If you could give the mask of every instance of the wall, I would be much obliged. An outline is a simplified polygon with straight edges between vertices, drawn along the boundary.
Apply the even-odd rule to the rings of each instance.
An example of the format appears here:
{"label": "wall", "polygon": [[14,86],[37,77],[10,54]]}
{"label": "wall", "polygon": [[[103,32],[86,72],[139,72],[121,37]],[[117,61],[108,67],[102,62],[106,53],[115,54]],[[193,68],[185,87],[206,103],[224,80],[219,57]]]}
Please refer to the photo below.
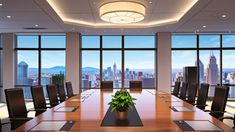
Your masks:
{"label": "wall", "polygon": [[15,78],[14,73],[15,66],[14,61],[14,47],[15,41],[14,43],[15,37],[16,36],[12,33],[5,33],[3,34],[2,35],[3,51],[3,61],[2,59],[3,65],[3,92],[3,96],[1,101],[5,102],[5,96],[4,89],[13,88],[15,83],[14,82]]}
{"label": "wall", "polygon": [[71,81],[73,86],[74,93],[78,93],[80,91],[79,82],[80,81],[79,78],[80,73],[79,66],[80,59],[79,58],[80,51],[79,51],[81,39],[81,34],[79,33],[73,32],[69,32],[71,33],[66,33],[66,81]]}
{"label": "wall", "polygon": [[169,93],[171,92],[171,33],[167,32],[163,32],[161,33],[157,33],[157,46],[158,50],[157,55],[157,72],[158,72],[157,76],[157,80],[158,84],[157,88],[159,91],[163,91]]}

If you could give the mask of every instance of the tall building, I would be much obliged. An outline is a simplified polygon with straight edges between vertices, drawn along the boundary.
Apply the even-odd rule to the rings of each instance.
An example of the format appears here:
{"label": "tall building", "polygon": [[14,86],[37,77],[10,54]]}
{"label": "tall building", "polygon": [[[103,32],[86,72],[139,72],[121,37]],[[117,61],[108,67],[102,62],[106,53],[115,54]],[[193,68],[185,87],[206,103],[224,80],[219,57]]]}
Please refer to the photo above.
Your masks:
{"label": "tall building", "polygon": [[17,84],[20,85],[28,85],[28,64],[26,62],[22,61],[18,64],[17,75]]}
{"label": "tall building", "polygon": [[117,68],[116,63],[114,63],[113,68],[113,79],[116,79],[117,77]]}
{"label": "tall building", "polygon": [[[218,66],[216,62],[216,58],[213,53],[212,54],[209,58],[209,60],[206,70],[206,83],[210,84],[211,85],[217,85],[218,81]],[[213,96],[214,95],[214,91],[215,87],[211,86],[213,87],[210,87],[209,92],[209,96]]]}
{"label": "tall building", "polygon": [[[199,80],[200,82],[204,82],[204,65],[199,58]],[[195,66],[197,66],[197,60],[195,63]]]}

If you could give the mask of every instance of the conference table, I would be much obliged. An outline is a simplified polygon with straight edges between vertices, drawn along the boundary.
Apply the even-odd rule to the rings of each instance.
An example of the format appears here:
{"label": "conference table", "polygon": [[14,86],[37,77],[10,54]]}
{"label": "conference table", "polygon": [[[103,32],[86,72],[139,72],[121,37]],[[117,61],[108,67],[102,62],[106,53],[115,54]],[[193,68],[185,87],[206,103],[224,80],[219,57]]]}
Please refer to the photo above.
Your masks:
{"label": "conference table", "polygon": [[[142,126],[100,126],[109,108],[108,104],[111,100],[116,90],[117,89],[111,90],[90,89],[83,92],[75,96],[70,98],[56,106],[39,115],[18,128],[14,131],[40,131],[52,130],[56,131],[55,126],[59,127],[61,123],[68,123],[67,127],[62,125],[64,129],[59,128],[58,130],[62,130],[75,131],[88,131],[86,132],[95,131],[105,132],[136,131],[163,131],[170,132],[183,131],[181,124],[185,124],[185,122],[196,121],[190,123],[198,126],[193,130],[196,131],[199,124],[201,128],[207,128],[208,123],[215,125],[216,129],[211,131],[223,131],[230,132],[234,131],[234,130],[222,122],[214,118],[207,113],[170,94],[169,94],[151,89],[145,89],[138,91],[133,91],[128,90],[133,97],[136,98],[135,103],[135,107],[142,122]],[[53,126],[53,122],[58,123],[58,125]],[[76,108],[69,112],[66,110],[72,110],[69,108]]]}

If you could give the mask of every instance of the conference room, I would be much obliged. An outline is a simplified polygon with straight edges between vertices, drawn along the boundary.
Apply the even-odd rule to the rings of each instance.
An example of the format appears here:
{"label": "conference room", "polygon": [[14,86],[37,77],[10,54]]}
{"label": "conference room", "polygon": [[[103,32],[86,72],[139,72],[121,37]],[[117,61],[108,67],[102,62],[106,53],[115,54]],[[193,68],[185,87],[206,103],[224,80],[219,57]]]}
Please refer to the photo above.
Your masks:
{"label": "conference room", "polygon": [[154,132],[213,131],[235,132],[235,66],[233,62],[235,58],[235,0],[229,0],[89,0],[0,0],[0,132],[41,131],[69,131],[100,132],[128,132],[139,131]]}

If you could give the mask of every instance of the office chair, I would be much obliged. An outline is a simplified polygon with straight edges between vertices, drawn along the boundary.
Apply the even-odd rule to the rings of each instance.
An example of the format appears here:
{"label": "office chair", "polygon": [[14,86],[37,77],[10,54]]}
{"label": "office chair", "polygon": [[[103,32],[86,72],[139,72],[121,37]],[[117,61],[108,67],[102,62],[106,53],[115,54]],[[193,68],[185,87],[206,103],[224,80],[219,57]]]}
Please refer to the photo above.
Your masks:
{"label": "office chair", "polygon": [[225,109],[227,100],[229,91],[229,87],[225,86],[216,86],[215,88],[215,92],[212,103],[211,110],[205,110],[205,112],[209,112],[210,114],[211,115],[216,118],[219,119],[221,116],[222,118],[225,112]]}
{"label": "office chair", "polygon": [[75,96],[75,94],[73,92],[72,84],[73,83],[69,82],[64,83],[66,84],[66,89],[68,98]]}
{"label": "office chair", "polygon": [[101,81],[101,90],[113,90],[113,81]]}
{"label": "office chair", "polygon": [[182,84],[182,89],[181,87],[179,98],[183,100],[186,99],[186,95],[188,87],[188,83],[184,82]]}
{"label": "office chair", "polygon": [[187,100],[184,100],[187,102],[191,104],[195,103],[195,100],[197,92],[197,84],[189,84],[188,87],[188,95]]}
{"label": "office chair", "polygon": [[57,89],[59,97],[60,103],[65,101],[66,99],[66,95],[64,87],[64,84],[61,85],[57,84]]}
{"label": "office chair", "polygon": [[57,93],[56,86],[54,85],[46,85],[47,92],[50,104],[51,107],[53,107],[59,104],[58,96]]}
{"label": "office chair", "polygon": [[9,117],[11,124],[11,130],[13,130],[20,126],[26,122],[32,119],[27,117],[27,113],[30,111],[27,111],[26,107],[23,93],[23,89],[19,88],[12,88],[10,89],[5,89],[6,100],[9,116]]}
{"label": "office chair", "polygon": [[181,83],[176,81],[174,86],[173,93],[172,94],[177,97],[179,96],[180,85]]}
{"label": "office chair", "polygon": [[192,104],[194,105],[199,108],[199,109],[204,110],[207,105],[206,106],[206,102],[208,97],[209,84],[205,83],[201,83],[200,86],[200,88],[198,92],[198,97],[196,103]]}
{"label": "office chair", "polygon": [[142,81],[129,81],[129,86],[130,90],[141,90],[142,88]]}
{"label": "office chair", "polygon": [[43,91],[43,87],[41,86],[31,86],[31,91],[34,107],[36,112],[36,116],[46,111],[48,109],[46,108],[50,108],[51,107],[47,107],[46,101],[44,95]]}

